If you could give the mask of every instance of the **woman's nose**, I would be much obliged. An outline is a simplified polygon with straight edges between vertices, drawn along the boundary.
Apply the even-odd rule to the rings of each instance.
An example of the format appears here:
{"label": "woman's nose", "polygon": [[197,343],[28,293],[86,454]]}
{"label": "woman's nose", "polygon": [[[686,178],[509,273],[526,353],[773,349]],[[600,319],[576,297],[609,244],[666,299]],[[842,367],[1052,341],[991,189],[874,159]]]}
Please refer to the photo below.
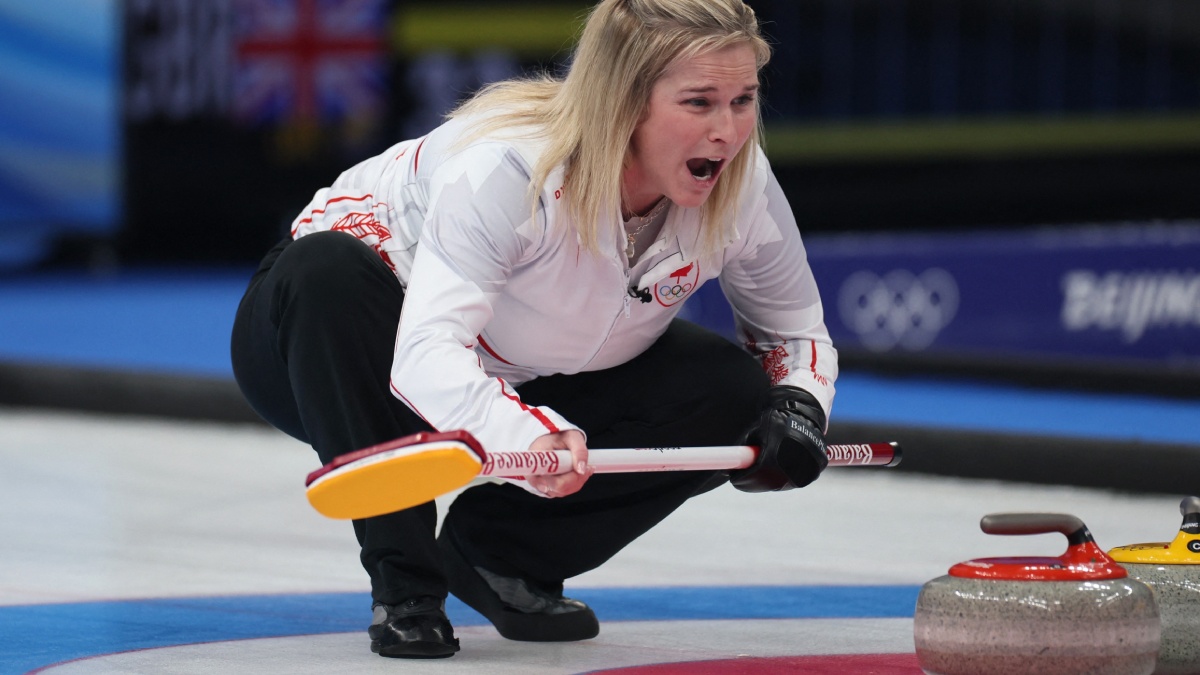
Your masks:
{"label": "woman's nose", "polygon": [[733,111],[728,108],[721,108],[713,115],[709,138],[713,142],[731,142],[736,134],[736,125]]}

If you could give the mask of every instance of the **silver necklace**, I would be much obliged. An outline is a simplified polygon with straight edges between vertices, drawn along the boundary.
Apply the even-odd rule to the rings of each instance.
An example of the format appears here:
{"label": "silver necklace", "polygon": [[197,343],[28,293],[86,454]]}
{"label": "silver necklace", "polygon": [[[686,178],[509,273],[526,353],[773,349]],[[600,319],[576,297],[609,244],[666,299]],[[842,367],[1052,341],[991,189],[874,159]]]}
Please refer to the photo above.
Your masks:
{"label": "silver necklace", "polygon": [[631,260],[636,256],[636,237],[653,222],[668,205],[671,201],[664,196],[648,213],[643,216],[632,216],[631,221],[635,218],[639,221],[638,225],[632,232],[626,231],[627,240],[626,253],[628,259]]}

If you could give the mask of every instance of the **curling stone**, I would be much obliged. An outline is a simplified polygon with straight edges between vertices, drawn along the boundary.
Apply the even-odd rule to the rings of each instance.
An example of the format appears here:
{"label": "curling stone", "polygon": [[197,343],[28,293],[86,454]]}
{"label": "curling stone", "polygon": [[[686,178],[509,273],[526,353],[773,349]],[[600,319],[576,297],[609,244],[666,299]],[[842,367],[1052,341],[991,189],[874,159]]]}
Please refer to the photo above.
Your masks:
{"label": "curling stone", "polygon": [[1155,675],[1179,675],[1200,674],[1200,497],[1191,496],[1184,499],[1179,506],[1184,519],[1176,537],[1170,543],[1144,543],[1117,547],[1109,551],[1110,556],[1124,567],[1132,577],[1149,585],[1155,593],[1162,620],[1162,638]]}
{"label": "curling stone", "polygon": [[979,524],[985,533],[1013,535],[1059,532],[1067,536],[1069,547],[1060,557],[1011,557],[975,559],[952,566],[947,575],[929,581],[920,590],[914,620],[914,638],[919,665],[930,675],[1151,675],[1162,635],[1159,613],[1151,588],[1133,578],[1098,547],[1081,519],[1063,514],[1011,513],[986,515]]}

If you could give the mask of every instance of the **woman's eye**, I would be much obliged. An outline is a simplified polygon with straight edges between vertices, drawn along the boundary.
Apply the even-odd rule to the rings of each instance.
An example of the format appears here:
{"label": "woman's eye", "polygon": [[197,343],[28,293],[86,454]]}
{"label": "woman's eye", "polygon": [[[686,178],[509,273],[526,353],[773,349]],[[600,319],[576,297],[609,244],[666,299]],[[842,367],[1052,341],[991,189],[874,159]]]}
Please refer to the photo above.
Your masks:
{"label": "woman's eye", "polygon": [[748,105],[753,104],[754,100],[755,100],[753,96],[747,95],[738,98],[734,101],[736,105]]}
{"label": "woman's eye", "polygon": [[694,98],[686,101],[686,105],[697,107],[703,107],[708,105],[708,100],[701,98]]}

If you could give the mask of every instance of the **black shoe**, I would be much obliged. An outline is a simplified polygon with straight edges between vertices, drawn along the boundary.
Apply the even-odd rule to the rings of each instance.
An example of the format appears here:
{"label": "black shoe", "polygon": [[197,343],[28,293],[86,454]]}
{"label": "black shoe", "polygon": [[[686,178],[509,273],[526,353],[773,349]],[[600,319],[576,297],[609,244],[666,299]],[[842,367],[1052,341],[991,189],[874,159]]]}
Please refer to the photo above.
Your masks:
{"label": "black shoe", "polygon": [[541,642],[577,641],[596,637],[599,632],[599,623],[593,611],[583,602],[545,591],[523,579],[501,576],[470,564],[444,532],[438,539],[438,543],[450,590],[454,595],[488,619],[502,636],[511,640]]}
{"label": "black shoe", "polygon": [[371,650],[381,656],[404,658],[442,658],[451,656],[459,650],[459,641],[453,636],[453,629],[444,611],[444,601],[434,597],[419,597],[394,606],[378,603],[373,605],[373,621],[367,632],[372,641]]}

